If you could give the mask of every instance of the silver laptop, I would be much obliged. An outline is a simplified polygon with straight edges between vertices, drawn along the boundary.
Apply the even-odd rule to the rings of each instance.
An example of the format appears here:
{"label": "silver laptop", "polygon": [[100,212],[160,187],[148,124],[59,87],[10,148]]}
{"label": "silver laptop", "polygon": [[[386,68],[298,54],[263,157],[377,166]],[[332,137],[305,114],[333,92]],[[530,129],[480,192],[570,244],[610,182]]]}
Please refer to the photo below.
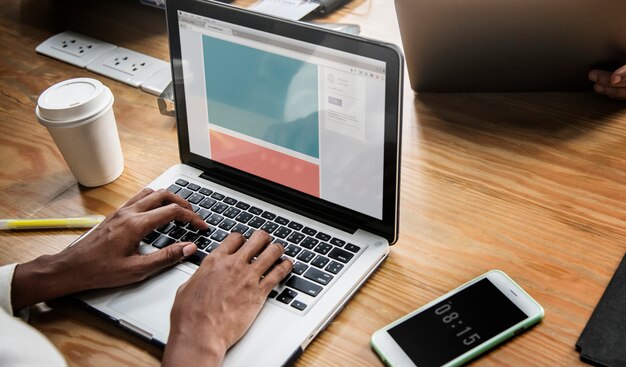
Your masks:
{"label": "silver laptop", "polygon": [[273,290],[249,332],[226,354],[225,366],[274,366],[292,363],[333,318],[387,256],[398,235],[399,179],[403,59],[395,46],[254,13],[226,5],[195,0],[167,0],[167,12],[181,161],[148,185],[153,188],[166,188],[189,201],[198,214],[212,226],[203,233],[175,221],[156,229],[144,238],[140,251],[147,253],[179,241],[194,241],[200,250],[188,260],[139,284],[113,290],[91,292],[78,296],[82,302],[127,329],[161,346],[166,343],[169,331],[169,315],[177,288],[193,274],[201,260],[212,252],[229,232],[238,231],[249,237],[253,231],[263,229],[285,247],[285,254],[295,260],[294,271]]}
{"label": "silver laptop", "polygon": [[395,0],[396,8],[411,85],[415,91],[436,92],[559,91],[590,90],[593,84],[587,80],[587,73],[593,68],[613,70],[626,63],[626,1],[620,0],[445,0]]}

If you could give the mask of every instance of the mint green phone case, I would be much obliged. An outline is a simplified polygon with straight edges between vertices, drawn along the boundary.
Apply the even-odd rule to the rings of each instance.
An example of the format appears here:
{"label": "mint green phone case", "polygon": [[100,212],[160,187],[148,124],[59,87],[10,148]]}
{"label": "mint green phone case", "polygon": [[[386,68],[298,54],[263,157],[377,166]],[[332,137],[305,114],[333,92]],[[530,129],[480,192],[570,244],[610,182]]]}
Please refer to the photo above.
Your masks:
{"label": "mint green phone case", "polygon": [[[460,366],[475,358],[494,347],[511,338],[519,331],[527,329],[536,324],[543,319],[544,313],[543,307],[538,303],[525,291],[505,273],[500,270],[492,270],[474,279],[469,281],[440,297],[434,300],[377,331],[388,330],[392,327],[403,322],[414,315],[425,310],[443,300],[447,298],[451,293],[455,293],[462,288],[485,277],[490,273],[497,272],[503,275],[514,284],[533,302],[538,306],[540,312],[536,315],[524,320],[472,349],[457,357],[446,364],[442,367],[453,367]],[[388,357],[384,353],[371,338],[371,345],[374,350],[380,357],[386,365],[393,367],[405,367],[391,364]]]}

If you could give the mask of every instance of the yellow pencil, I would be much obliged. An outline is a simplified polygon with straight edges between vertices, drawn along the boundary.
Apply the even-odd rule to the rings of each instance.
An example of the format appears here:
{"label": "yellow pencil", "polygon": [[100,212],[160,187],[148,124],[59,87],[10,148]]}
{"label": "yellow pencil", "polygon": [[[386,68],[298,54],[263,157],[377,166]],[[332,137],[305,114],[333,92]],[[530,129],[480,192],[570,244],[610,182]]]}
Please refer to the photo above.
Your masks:
{"label": "yellow pencil", "polygon": [[88,228],[93,227],[103,221],[105,217],[101,215],[90,215],[90,216],[67,218],[52,218],[30,219],[0,219],[0,229],[16,230],[25,229],[47,229],[70,228]]}

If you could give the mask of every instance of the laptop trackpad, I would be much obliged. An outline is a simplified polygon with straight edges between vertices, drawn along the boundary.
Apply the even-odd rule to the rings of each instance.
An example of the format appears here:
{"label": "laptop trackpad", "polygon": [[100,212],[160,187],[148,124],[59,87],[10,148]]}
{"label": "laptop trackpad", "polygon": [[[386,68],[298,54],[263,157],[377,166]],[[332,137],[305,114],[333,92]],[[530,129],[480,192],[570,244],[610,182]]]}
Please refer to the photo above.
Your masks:
{"label": "laptop trackpad", "polygon": [[170,323],[170,313],[178,287],[189,279],[190,275],[185,272],[175,268],[158,275],[148,280],[130,288],[108,302],[107,306],[124,315],[123,319],[147,330],[154,330],[168,336]]}

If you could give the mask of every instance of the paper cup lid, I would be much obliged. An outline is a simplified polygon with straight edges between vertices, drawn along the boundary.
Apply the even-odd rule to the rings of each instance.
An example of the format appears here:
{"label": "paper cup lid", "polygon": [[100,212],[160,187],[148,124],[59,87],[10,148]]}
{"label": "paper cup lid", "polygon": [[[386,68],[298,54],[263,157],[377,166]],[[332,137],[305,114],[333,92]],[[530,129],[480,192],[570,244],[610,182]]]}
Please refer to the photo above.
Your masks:
{"label": "paper cup lid", "polygon": [[60,82],[50,87],[41,94],[38,100],[38,105],[36,109],[36,113],[40,123],[45,126],[50,127],[65,127],[83,122],[88,119],[98,114],[108,107],[112,103],[113,97],[109,89],[96,79],[88,78],[77,78]]}

